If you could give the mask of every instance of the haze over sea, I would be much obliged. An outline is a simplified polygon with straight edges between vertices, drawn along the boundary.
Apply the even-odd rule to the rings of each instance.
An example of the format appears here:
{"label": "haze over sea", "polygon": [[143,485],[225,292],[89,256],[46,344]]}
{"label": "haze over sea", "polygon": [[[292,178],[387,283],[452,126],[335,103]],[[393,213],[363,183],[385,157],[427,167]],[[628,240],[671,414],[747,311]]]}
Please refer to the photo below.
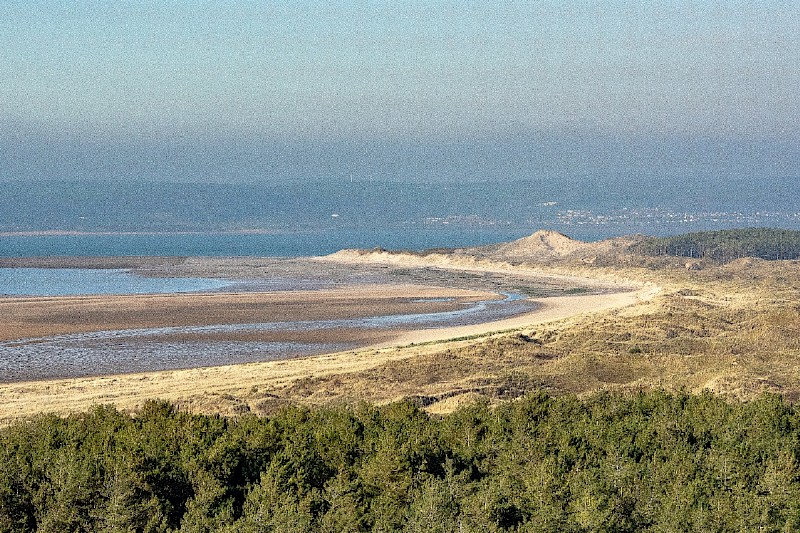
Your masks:
{"label": "haze over sea", "polygon": [[796,2],[644,2],[629,0],[593,3],[557,2],[345,2],[50,2],[0,2],[0,256],[83,255],[318,255],[344,248],[408,248],[457,247],[511,240],[547,228],[587,241],[634,233],[663,235],[710,229],[761,226],[800,228],[800,91],[800,5]]}
{"label": "haze over sea", "polygon": [[0,182],[0,256],[301,256],[326,254],[345,248],[421,249],[470,246],[514,240],[540,229],[552,229],[586,241],[637,233],[660,235],[715,229],[760,226],[800,229],[800,189],[796,179],[730,180],[721,188],[716,180],[689,179],[648,184],[634,178],[582,178],[573,180],[449,183],[333,182],[265,184],[214,184],[166,183],[155,189],[143,183],[83,182]]}

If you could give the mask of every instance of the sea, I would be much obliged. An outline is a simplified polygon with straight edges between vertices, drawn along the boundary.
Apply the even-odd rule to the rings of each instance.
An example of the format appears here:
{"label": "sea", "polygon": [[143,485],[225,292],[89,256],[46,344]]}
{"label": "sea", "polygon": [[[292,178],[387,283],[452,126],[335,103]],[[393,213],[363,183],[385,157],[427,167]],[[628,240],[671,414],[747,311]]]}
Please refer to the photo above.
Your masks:
{"label": "sea", "polygon": [[[466,247],[511,241],[545,228],[588,242],[631,234],[665,235],[730,228],[771,227],[800,230],[800,189],[797,179],[697,180],[652,183],[635,177],[626,179],[590,179],[465,183],[298,183],[271,185],[257,184],[163,184],[88,182],[0,182],[0,257],[115,256],[245,256],[276,257],[320,256],[347,248],[413,250]],[[320,345],[309,343],[209,342],[201,338],[206,329],[166,332],[198,335],[198,339],[179,343],[160,342],[161,328],[58,335],[29,342],[9,341],[0,343],[0,382],[180,368],[278,359],[350,349],[355,345]],[[236,280],[188,279],[148,279],[124,271],[0,268],[0,294],[110,294],[220,290]],[[425,321],[425,328],[451,316],[370,317],[369,322],[279,324],[282,328],[368,327],[396,327],[395,321]],[[514,311],[514,305],[528,305],[509,298],[502,309]],[[275,324],[243,325],[235,328],[275,328]],[[485,318],[480,307],[474,314],[475,320]]]}
{"label": "sea", "polygon": [[345,229],[328,228],[314,231],[261,234],[230,232],[115,234],[21,235],[0,236],[0,256],[7,257],[78,256],[218,256],[297,257],[325,255],[348,248],[371,249],[375,248],[421,250],[436,248],[472,246],[508,241],[524,236],[528,229],[516,228],[473,229],[465,228],[423,230],[404,228],[388,228],[380,230],[369,228]]}
{"label": "sea", "polygon": [[182,278],[137,276],[130,272],[122,269],[17,268],[0,268],[0,296],[70,296],[103,294],[109,295],[186,293],[191,292],[201,292],[218,290],[233,285],[229,280],[205,278]]}
{"label": "sea", "polygon": [[419,250],[475,246],[515,240],[541,229],[553,230],[587,242],[629,234],[669,235],[708,230],[753,227],[800,229],[800,179],[684,180],[648,184],[646,179],[625,178],[460,183],[328,182],[276,184],[157,184],[98,182],[0,182],[0,257],[83,256],[259,256],[288,257],[325,255],[346,248]]}

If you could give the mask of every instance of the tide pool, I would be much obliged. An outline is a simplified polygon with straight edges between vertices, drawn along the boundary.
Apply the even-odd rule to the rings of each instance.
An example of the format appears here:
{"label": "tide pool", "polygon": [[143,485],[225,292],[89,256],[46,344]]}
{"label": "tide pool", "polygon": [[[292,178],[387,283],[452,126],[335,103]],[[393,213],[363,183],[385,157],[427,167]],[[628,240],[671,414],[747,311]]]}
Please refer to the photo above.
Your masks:
{"label": "tide pool", "polygon": [[98,295],[151,294],[160,294],[198,292],[222,289],[234,283],[228,280],[204,278],[154,278],[138,276],[126,270],[118,269],[59,269],[37,268],[0,268],[0,295],[9,296],[65,296]]}

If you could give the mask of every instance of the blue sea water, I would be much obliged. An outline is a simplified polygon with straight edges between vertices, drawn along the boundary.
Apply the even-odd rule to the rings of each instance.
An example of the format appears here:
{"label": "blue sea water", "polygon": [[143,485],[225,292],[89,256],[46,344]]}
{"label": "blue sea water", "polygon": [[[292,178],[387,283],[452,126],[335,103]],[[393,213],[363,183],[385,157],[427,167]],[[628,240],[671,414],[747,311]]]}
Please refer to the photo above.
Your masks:
{"label": "blue sea water", "polygon": [[263,233],[168,233],[148,234],[26,235],[0,236],[0,257],[89,256],[244,256],[295,257],[324,255],[348,248],[426,249],[441,247],[473,246],[513,240],[529,233],[527,228],[500,227],[489,229],[442,229],[423,231],[404,228],[326,230],[269,234]]}
{"label": "blue sea water", "polygon": [[127,271],[118,269],[57,269],[35,268],[0,268],[0,296],[60,296],[93,295],[151,294],[196,292],[222,289],[232,283],[226,280],[201,278],[150,278],[135,275]]}
{"label": "blue sea water", "polygon": [[328,254],[344,248],[428,249],[472,246],[518,239],[541,229],[557,230],[571,237],[590,241],[630,234],[668,235],[696,231],[749,227],[800,229],[800,178],[736,180],[691,179],[654,181],[644,177],[523,181],[503,183],[306,183],[267,185],[158,184],[118,184],[102,182],[44,182],[33,185],[23,182],[0,183],[0,257],[54,256],[308,256]]}
{"label": "blue sea water", "polygon": [[204,233],[81,234],[70,235],[0,235],[0,257],[95,256],[160,256],[169,257],[202,256],[298,257],[326,255],[344,249],[370,249],[378,247],[395,250],[424,250],[438,248],[457,248],[507,242],[527,236],[539,229],[551,229],[580,240],[593,241],[631,234],[672,235],[696,231],[750,227],[775,227],[800,230],[800,213],[780,216],[745,216],[717,213],[685,215],[674,215],[670,213],[622,213],[597,217],[583,212],[567,213],[568,223],[511,224],[479,228],[461,227],[426,229],[402,227],[347,229],[328,228],[316,231],[265,233],[212,232]]}

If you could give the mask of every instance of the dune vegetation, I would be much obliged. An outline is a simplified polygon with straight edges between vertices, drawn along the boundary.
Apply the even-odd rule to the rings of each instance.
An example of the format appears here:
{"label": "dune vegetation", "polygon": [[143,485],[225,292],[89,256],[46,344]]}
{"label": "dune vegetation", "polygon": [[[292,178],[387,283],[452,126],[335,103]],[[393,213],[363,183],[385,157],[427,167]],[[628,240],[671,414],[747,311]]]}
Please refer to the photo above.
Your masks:
{"label": "dune vegetation", "polygon": [[[513,272],[528,268],[544,274],[658,289],[627,305],[453,339],[373,348],[290,361],[148,374],[0,385],[5,426],[0,432],[4,452],[0,488],[0,531],[52,530],[321,531],[409,530],[470,531],[796,530],[800,525],[798,456],[800,377],[800,261],[751,258],[727,259],[643,252],[641,237],[587,244],[542,231],[520,242],[483,248],[425,253],[349,252],[330,260],[345,264],[378,263],[411,270],[437,268],[439,279],[448,272]],[[749,249],[750,232],[742,233],[742,249],[725,248],[737,256]],[[61,415],[29,416],[33,406]],[[112,403],[117,407],[90,407],[98,403]]]}
{"label": "dune vegetation", "polygon": [[703,263],[686,267],[680,259],[642,259],[640,267],[574,267],[575,272],[606,276],[619,276],[657,284],[662,290],[653,298],[625,308],[571,318],[471,340],[451,347],[446,344],[417,348],[419,353],[363,371],[308,378],[271,393],[300,402],[323,403],[352,396],[377,402],[415,396],[433,412],[445,412],[459,403],[459,397],[470,398],[479,395],[502,401],[541,388],[554,394],[571,393],[582,395],[600,391],[646,391],[660,389],[698,393],[708,390],[732,399],[753,399],[763,392],[775,392],[794,402],[800,395],[800,263],[793,261],[766,261],[747,258],[725,264]]}

